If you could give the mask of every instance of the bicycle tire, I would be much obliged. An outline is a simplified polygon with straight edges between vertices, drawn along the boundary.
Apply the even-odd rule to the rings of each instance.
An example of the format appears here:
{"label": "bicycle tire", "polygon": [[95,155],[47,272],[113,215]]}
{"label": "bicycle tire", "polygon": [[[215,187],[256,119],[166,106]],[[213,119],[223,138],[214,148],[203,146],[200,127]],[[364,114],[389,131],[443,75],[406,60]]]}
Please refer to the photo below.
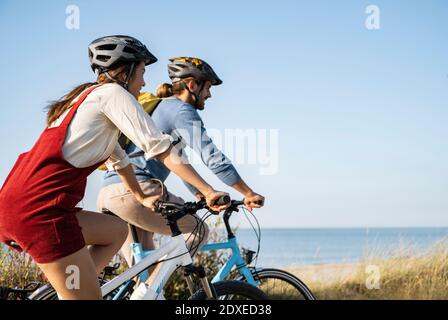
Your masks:
{"label": "bicycle tire", "polygon": [[[280,269],[270,268],[263,268],[259,269],[251,268],[252,275],[253,275],[256,281],[260,281],[260,288],[268,295],[269,299],[276,300],[316,300],[316,298],[309,288],[305,284],[304,282],[294,275],[286,271]],[[285,294],[285,290],[279,294],[278,292],[274,292],[268,291],[269,287],[267,284],[268,280],[279,281],[287,284],[291,287]],[[234,279],[240,281],[247,281],[242,275],[240,275]]]}
{"label": "bicycle tire", "polygon": [[[217,299],[224,300],[268,300],[268,296],[262,291],[260,289],[245,282],[238,281],[232,280],[227,280],[225,281],[220,281],[212,284],[216,293]],[[188,300],[207,300],[207,296],[204,289],[200,289],[193,294]]]}
{"label": "bicycle tire", "polygon": [[58,297],[56,292],[54,288],[49,284],[46,284],[39,288],[28,297],[29,300],[58,300]]}
{"label": "bicycle tire", "polygon": [[28,298],[30,300],[59,300],[57,293],[53,287],[49,284],[45,284],[32,293]]}

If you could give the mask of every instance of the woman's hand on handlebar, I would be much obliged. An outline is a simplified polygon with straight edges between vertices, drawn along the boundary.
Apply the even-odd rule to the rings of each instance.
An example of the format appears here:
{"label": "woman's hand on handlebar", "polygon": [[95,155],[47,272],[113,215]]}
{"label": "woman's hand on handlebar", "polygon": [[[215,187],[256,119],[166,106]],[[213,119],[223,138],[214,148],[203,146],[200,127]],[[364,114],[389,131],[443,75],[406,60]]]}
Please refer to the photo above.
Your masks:
{"label": "woman's hand on handlebar", "polygon": [[146,207],[153,209],[155,209],[155,202],[160,199],[161,195],[146,195],[138,199],[141,204]]}
{"label": "woman's hand on handlebar", "polygon": [[208,208],[216,212],[219,212],[229,207],[231,203],[223,204],[219,205],[214,203],[221,197],[224,196],[229,196],[228,193],[216,191],[214,190],[205,195],[205,198]]}

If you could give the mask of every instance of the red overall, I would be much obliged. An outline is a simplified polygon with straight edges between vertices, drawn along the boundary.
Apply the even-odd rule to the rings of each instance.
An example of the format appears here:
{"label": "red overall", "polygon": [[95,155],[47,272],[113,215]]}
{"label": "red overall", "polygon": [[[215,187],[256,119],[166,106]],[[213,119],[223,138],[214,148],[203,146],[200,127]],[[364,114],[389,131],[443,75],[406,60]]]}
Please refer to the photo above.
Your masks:
{"label": "red overall", "polygon": [[72,107],[59,127],[46,128],[30,151],[20,155],[0,191],[0,241],[18,250],[27,252],[38,263],[47,263],[52,262],[76,252],[86,245],[75,213],[81,209],[75,207],[83,199],[86,186],[87,177],[98,167],[99,163],[86,168],[77,168],[73,166],[64,159],[62,149],[69,125],[78,108],[95,86],[87,90]]}

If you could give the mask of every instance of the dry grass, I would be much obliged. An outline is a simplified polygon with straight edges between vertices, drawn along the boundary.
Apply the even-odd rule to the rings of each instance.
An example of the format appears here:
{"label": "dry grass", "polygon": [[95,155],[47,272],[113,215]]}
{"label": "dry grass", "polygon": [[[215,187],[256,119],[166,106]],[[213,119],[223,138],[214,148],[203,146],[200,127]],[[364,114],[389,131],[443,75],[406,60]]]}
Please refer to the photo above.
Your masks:
{"label": "dry grass", "polygon": [[[448,299],[448,240],[444,239],[422,253],[409,245],[388,251],[371,251],[361,262],[354,264],[340,264],[311,266],[289,269],[293,273],[299,276],[310,288],[318,299]],[[30,282],[43,280],[41,272],[28,255],[10,250],[0,246],[0,286],[13,287],[23,287]],[[214,252],[201,255],[201,260],[209,275],[215,273],[219,264],[225,260],[227,256]],[[176,278],[175,285],[165,293],[172,298],[178,298],[184,294],[186,289],[184,282]],[[216,234],[210,238],[220,238]]]}
{"label": "dry grass", "polygon": [[[448,240],[443,240],[423,252],[418,253],[412,246],[401,247],[388,254],[389,258],[374,258],[385,254],[372,253],[359,263],[349,265],[315,266],[313,271],[313,267],[308,267],[308,271],[301,268],[291,270],[305,281],[318,299],[448,299]],[[319,280],[319,275],[322,275],[322,280]]]}
{"label": "dry grass", "polygon": [[8,249],[6,246],[0,246],[0,286],[7,287],[15,287],[22,288],[33,281],[43,281],[42,273],[35,263],[33,261],[30,256],[24,253],[18,253],[17,251]]}

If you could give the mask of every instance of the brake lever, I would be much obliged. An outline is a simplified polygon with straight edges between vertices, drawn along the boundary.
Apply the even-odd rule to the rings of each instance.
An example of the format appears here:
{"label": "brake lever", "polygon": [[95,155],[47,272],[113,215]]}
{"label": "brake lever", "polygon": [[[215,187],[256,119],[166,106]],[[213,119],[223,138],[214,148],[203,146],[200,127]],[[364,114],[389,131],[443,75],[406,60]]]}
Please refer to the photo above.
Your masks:
{"label": "brake lever", "polygon": [[154,202],[155,210],[155,211],[162,214],[162,211],[167,210],[181,210],[183,207],[183,205],[177,203],[164,201],[157,200]]}

